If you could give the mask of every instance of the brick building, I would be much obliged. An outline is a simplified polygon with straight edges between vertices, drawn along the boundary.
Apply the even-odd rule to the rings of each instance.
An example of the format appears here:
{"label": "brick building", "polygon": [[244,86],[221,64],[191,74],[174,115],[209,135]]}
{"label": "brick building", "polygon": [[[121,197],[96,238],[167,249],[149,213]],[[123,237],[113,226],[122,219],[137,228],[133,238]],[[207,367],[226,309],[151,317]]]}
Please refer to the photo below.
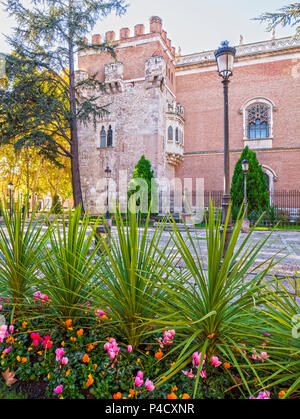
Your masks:
{"label": "brick building", "polygon": [[[95,49],[88,48],[80,53],[78,61],[78,78],[97,73],[97,78],[106,83],[106,92],[84,92],[89,95],[99,95],[99,104],[106,105],[109,112],[95,124],[80,127],[80,167],[85,204],[93,212],[97,212],[97,199],[106,189],[98,180],[105,177],[104,169],[108,166],[112,169],[112,175],[117,185],[130,179],[133,168],[143,153],[150,161],[158,178],[204,178],[205,191],[223,190],[223,89],[217,70],[214,51],[210,51],[183,56],[177,53],[166,33],[159,17],[151,17],[150,22],[150,31],[146,33],[144,25],[136,25],[132,35],[128,28],[121,29],[118,41],[115,32],[106,32],[106,40],[117,43],[117,62],[108,53]],[[244,45],[242,39],[237,49],[234,71],[229,88],[230,147],[231,175],[243,149],[247,145],[256,151],[258,159],[267,177],[271,197],[274,190],[300,189],[300,39],[286,38],[276,40],[273,36],[272,40]],[[100,35],[93,35],[91,44],[98,44],[102,41]]]}

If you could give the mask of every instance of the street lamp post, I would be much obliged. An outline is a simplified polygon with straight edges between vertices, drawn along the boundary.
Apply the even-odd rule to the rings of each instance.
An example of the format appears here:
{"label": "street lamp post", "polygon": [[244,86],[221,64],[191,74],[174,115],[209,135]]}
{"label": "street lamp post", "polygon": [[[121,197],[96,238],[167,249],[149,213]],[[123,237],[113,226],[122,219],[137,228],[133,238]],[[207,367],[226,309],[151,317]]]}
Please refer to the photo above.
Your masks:
{"label": "street lamp post", "polygon": [[[236,49],[229,46],[229,41],[224,41],[216,52],[215,50],[215,55],[218,67],[218,74],[223,78],[222,82],[224,90],[224,192],[222,206],[222,226],[224,227],[228,213],[230,198],[230,167],[229,144],[229,128],[228,105],[228,88],[230,81],[229,79],[233,74],[234,59],[236,54]],[[225,256],[232,233],[232,219],[230,214],[226,233],[223,256]]]}
{"label": "street lamp post", "polygon": [[246,159],[245,158],[242,162],[242,167],[244,174],[244,205],[245,221],[249,220],[248,219],[247,212],[247,175],[249,168],[249,161]]}
{"label": "street lamp post", "polygon": [[12,218],[12,194],[13,184],[11,182],[8,184],[8,188],[10,192],[10,218]]}
{"label": "street lamp post", "polygon": [[108,166],[105,170],[106,177],[107,183],[107,204],[106,219],[108,220],[110,218],[109,205],[109,179],[110,181],[112,171],[111,170]]}

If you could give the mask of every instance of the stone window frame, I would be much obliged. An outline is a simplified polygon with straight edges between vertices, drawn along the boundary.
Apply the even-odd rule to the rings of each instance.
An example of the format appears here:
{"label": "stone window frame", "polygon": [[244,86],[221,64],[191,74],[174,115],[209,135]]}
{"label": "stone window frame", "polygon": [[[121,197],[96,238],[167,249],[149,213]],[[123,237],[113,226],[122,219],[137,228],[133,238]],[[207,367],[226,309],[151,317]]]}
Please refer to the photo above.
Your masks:
{"label": "stone window frame", "polygon": [[173,142],[174,140],[174,129],[172,124],[168,124],[167,134],[167,138],[169,142]]}
{"label": "stone window frame", "polygon": [[[99,123],[99,128],[97,131],[97,148],[101,150],[106,149],[112,149],[115,147],[116,141],[116,136],[115,123],[110,121],[107,121],[103,122]],[[103,129],[103,127],[104,127],[106,135],[106,141],[105,146],[102,145],[101,140],[101,133]],[[110,128],[111,126],[112,134],[112,143],[109,147],[107,144],[108,144],[108,136]]]}
{"label": "stone window frame", "polygon": [[[274,137],[273,128],[274,120],[274,116],[273,114],[277,109],[273,101],[265,97],[255,97],[246,101],[241,108],[240,112],[243,116],[243,141],[261,141],[272,140]],[[247,110],[255,104],[266,104],[269,108],[268,132],[268,137],[261,139],[250,139],[248,133],[249,135],[249,130]]]}
{"label": "stone window frame", "polygon": [[261,166],[263,173],[264,173],[268,176],[269,180],[269,189],[270,205],[272,205],[273,201],[274,188],[274,183],[278,181],[278,177],[275,171],[270,167],[266,165],[262,164]]}
{"label": "stone window frame", "polygon": [[[184,125],[181,123],[176,119],[168,119],[167,122],[166,136],[168,144],[169,143],[173,143],[179,146],[183,147],[184,145]],[[169,139],[169,131],[170,127],[172,128],[173,132],[172,140]],[[176,141],[176,130],[178,133],[178,141]]]}

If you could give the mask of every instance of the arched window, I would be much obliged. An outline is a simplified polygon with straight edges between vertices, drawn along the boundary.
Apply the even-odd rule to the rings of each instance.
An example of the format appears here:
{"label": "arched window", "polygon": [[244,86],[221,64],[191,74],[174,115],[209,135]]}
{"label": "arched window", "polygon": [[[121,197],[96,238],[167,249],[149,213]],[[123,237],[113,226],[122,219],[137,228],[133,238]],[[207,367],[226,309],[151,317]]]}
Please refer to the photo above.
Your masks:
{"label": "arched window", "polygon": [[110,125],[108,130],[107,137],[107,147],[112,147],[113,145],[113,133],[112,126]]}
{"label": "arched window", "polygon": [[258,103],[251,106],[247,109],[248,121],[248,139],[262,139],[269,138],[269,110],[270,110],[268,105],[263,103]]}
{"label": "arched window", "polygon": [[106,146],[106,133],[105,128],[103,125],[101,130],[100,137],[100,146],[101,148],[105,148]]}
{"label": "arched window", "polygon": [[179,141],[179,130],[180,129],[176,128],[176,134],[175,135],[177,144]]}
{"label": "arched window", "polygon": [[169,126],[168,131],[168,141],[173,141],[173,130],[172,126]]}

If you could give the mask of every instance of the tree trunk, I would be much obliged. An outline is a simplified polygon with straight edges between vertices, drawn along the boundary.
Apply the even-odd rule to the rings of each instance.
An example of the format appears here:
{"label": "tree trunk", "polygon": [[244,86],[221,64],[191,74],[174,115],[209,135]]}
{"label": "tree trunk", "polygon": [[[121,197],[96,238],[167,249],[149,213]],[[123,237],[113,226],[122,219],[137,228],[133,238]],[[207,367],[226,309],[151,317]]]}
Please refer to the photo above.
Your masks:
{"label": "tree trunk", "polygon": [[72,33],[69,33],[69,87],[70,101],[71,119],[70,123],[71,139],[71,162],[72,182],[74,205],[76,207],[81,204],[82,206],[82,211],[84,211],[83,204],[80,174],[79,161],[78,138],[78,134],[76,114],[76,102],[75,81],[74,58],[74,51],[73,38]]}

